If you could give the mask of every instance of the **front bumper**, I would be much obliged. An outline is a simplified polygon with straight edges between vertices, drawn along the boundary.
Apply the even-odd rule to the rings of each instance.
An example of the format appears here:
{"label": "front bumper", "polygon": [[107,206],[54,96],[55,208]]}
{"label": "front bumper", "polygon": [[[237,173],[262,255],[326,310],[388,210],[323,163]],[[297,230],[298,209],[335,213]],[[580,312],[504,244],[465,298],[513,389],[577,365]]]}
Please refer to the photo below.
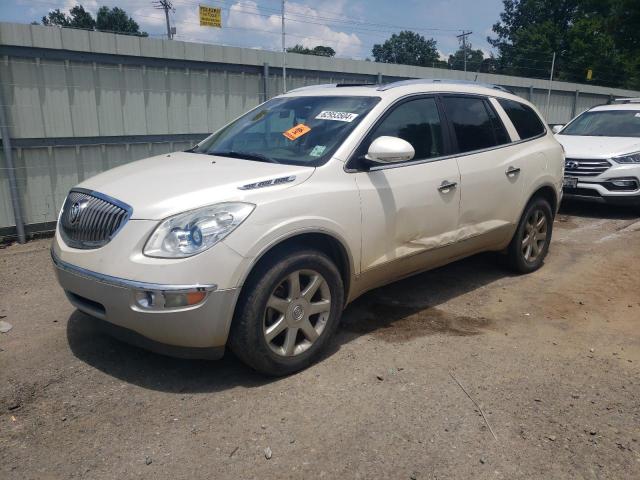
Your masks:
{"label": "front bumper", "polygon": [[[58,280],[72,304],[81,311],[106,322],[112,332],[118,337],[147,349],[174,356],[192,358],[220,358],[223,353],[240,288],[217,290],[215,285],[165,285],[133,281],[94,272],[63,261],[52,251],[52,256]],[[148,310],[141,308],[135,298],[141,292],[178,292],[193,290],[207,292],[204,301],[192,306],[166,309]]]}
{"label": "front bumper", "polygon": [[592,201],[614,205],[623,205],[636,206],[640,205],[640,188],[626,190],[622,189],[615,190],[611,188],[611,181],[618,179],[624,180],[631,179],[635,181],[636,185],[640,183],[636,177],[588,178],[589,179],[578,177],[578,182],[575,188],[564,187],[563,192],[565,198],[570,199],[575,199]]}

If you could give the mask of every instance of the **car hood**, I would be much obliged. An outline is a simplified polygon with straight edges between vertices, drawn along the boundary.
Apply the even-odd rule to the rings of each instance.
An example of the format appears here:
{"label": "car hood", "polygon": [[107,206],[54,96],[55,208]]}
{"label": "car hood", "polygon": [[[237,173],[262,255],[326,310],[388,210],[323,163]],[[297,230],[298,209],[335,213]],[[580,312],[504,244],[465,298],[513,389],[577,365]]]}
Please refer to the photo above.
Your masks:
{"label": "car hood", "polygon": [[619,155],[629,153],[640,151],[640,138],[630,137],[611,137],[562,135],[560,134],[555,136],[565,149],[567,158],[608,158]]}
{"label": "car hood", "polygon": [[[177,152],[148,158],[127,164],[107,171],[82,182],[77,187],[100,192],[128,204],[133,208],[132,219],[146,219],[159,220],[172,215],[203,206],[228,201],[243,201],[252,202],[252,198],[262,194],[266,191],[274,192],[293,187],[307,180],[314,173],[315,167],[286,165],[183,152]],[[262,186],[254,186],[244,189],[239,188],[259,182],[269,182]],[[283,183],[273,185],[268,181],[287,178]]]}

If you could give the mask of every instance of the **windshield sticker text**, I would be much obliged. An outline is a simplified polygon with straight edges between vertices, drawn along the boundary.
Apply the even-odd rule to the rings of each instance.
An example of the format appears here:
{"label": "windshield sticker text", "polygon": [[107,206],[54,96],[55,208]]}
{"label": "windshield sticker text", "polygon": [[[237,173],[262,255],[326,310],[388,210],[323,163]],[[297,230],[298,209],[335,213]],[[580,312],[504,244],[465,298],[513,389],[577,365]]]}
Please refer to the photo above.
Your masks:
{"label": "windshield sticker text", "polygon": [[352,113],[347,112],[329,111],[321,111],[314,119],[328,120],[332,120],[346,122],[351,122],[359,115]]}
{"label": "windshield sticker text", "polygon": [[309,132],[312,129],[306,125],[301,123],[284,132],[283,131],[283,135],[290,140],[295,140]]}

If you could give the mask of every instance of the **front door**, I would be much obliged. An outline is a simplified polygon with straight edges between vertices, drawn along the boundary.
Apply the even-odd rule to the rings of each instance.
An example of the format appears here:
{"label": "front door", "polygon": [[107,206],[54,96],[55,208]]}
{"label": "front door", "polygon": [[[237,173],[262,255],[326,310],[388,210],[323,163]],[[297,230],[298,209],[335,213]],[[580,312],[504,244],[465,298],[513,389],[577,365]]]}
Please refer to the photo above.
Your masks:
{"label": "front door", "polygon": [[362,245],[361,270],[363,274],[386,264],[395,263],[400,266],[397,271],[389,270],[390,275],[399,276],[421,268],[420,263],[411,261],[401,262],[426,251],[438,248],[453,242],[458,222],[458,213],[460,201],[460,176],[455,158],[447,158],[440,111],[435,97],[420,97],[404,101],[391,109],[366,138],[356,154],[356,159],[364,154],[373,140],[380,136],[399,137],[411,143],[415,151],[415,157],[407,162],[373,167],[370,171],[360,171],[355,174],[361,199],[362,213]]}

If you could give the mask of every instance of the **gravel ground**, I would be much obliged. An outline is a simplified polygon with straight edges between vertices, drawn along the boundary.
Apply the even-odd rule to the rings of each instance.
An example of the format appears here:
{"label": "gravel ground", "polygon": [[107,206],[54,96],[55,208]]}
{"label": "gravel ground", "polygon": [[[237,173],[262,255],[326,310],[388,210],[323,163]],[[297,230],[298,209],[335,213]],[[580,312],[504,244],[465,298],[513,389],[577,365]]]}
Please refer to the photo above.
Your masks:
{"label": "gravel ground", "polygon": [[216,362],[176,360],[146,352],[99,334],[89,316],[74,311],[55,282],[48,252],[50,239],[0,249],[0,316],[14,328],[0,336],[0,479],[53,478],[253,478],[257,479],[330,478],[458,479],[463,478],[617,479],[640,478],[640,224],[632,211],[578,204],[564,207],[556,222],[551,252],[542,270],[527,276],[512,276],[498,265],[499,256],[486,253],[372,292],[350,305],[331,350],[320,363],[299,374],[279,379],[264,378],[246,368],[230,354]]}

